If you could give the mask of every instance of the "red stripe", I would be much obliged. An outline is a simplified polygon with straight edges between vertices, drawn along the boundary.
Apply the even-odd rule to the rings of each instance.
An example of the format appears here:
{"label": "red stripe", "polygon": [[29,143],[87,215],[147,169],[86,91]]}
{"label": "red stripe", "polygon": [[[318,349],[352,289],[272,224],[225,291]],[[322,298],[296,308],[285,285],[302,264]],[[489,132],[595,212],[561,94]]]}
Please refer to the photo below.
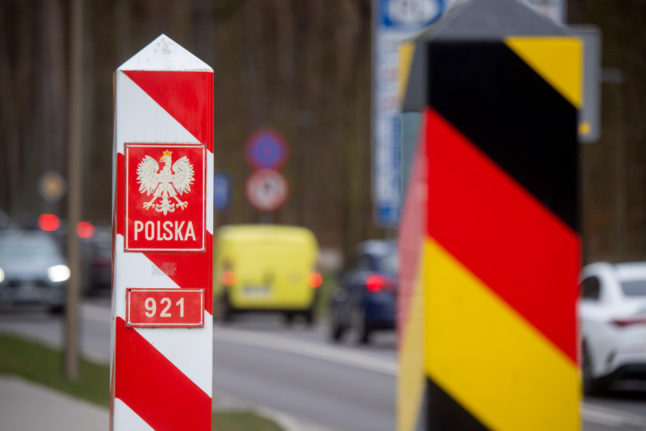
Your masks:
{"label": "red stripe", "polygon": [[206,144],[209,151],[213,152],[213,72],[157,71],[125,71],[123,72],[202,143]]}
{"label": "red stripe", "polygon": [[201,253],[144,253],[147,258],[151,260],[154,264],[169,276],[178,286],[185,288],[205,288],[205,310],[212,314],[212,272],[210,268],[212,267],[213,240],[211,232],[205,231],[206,251]]}
{"label": "red stripe", "polygon": [[117,317],[116,325],[115,396],[120,399],[155,430],[211,430],[211,398],[159,352],[135,330],[126,328],[124,319]]}
{"label": "red stripe", "polygon": [[407,194],[402,214],[402,219],[398,237],[398,250],[400,266],[397,305],[397,322],[398,340],[402,340],[406,329],[407,317],[409,313],[410,300],[415,292],[415,283],[420,263],[419,259],[425,234],[427,197],[425,192],[427,179],[427,166],[425,146],[424,125],[420,133],[420,140],[408,182]]}
{"label": "red stripe", "polygon": [[427,114],[428,190],[428,233],[491,289],[533,325],[575,362],[577,355],[576,332],[576,306],[580,243],[577,235],[437,113],[431,109]]}

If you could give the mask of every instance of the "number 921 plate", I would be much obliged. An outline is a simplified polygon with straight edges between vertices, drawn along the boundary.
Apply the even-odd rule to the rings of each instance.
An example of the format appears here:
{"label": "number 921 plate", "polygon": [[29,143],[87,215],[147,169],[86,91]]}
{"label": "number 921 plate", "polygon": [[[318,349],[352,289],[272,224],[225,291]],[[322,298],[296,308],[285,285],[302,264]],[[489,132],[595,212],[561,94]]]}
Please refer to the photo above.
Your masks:
{"label": "number 921 plate", "polygon": [[126,327],[179,327],[186,328],[204,326],[204,289],[164,289],[126,288]]}

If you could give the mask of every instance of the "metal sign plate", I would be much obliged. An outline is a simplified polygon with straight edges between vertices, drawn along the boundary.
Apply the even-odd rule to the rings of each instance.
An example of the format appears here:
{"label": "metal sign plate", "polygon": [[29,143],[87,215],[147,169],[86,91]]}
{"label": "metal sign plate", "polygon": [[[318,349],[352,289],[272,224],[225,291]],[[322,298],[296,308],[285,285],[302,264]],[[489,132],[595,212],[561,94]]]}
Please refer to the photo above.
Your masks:
{"label": "metal sign plate", "polygon": [[161,289],[127,288],[126,293],[126,327],[204,327],[204,289]]}
{"label": "metal sign plate", "polygon": [[205,197],[205,148],[201,145],[161,144],[125,144],[126,166],[126,180],[125,203],[126,210],[125,243],[125,251],[205,251],[205,220],[206,214]]}
{"label": "metal sign plate", "polygon": [[372,187],[375,223],[382,227],[395,227],[399,224],[401,201],[400,145],[401,123],[399,105],[400,77],[400,47],[403,42],[412,38],[419,32],[441,18],[448,2],[444,0],[374,0],[375,13],[373,31],[374,54],[373,65],[373,87],[372,156],[373,160]]}

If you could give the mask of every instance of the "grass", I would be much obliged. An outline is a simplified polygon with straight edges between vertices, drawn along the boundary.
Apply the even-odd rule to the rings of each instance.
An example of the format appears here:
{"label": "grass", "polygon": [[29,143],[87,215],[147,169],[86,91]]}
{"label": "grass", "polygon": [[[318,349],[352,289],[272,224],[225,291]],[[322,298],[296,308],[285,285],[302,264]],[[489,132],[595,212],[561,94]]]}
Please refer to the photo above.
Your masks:
{"label": "grass", "polygon": [[17,375],[29,380],[89,401],[100,406],[109,407],[109,370],[107,366],[93,363],[85,360],[81,360],[80,369],[80,378],[76,381],[66,380],[63,375],[63,356],[61,352],[50,347],[14,336],[0,333],[0,373]]}
{"label": "grass", "polygon": [[[76,381],[69,381],[63,377],[63,355],[59,350],[25,339],[0,332],[0,374],[16,375],[33,382],[38,383],[107,408],[109,407],[109,367],[82,359],[80,367],[80,378]],[[270,420],[252,412],[244,411],[219,411],[213,413],[213,427],[219,431],[240,431],[244,430],[273,431],[281,431],[280,427]]]}
{"label": "grass", "polygon": [[246,431],[250,430],[259,431],[281,431],[282,429],[273,422],[263,417],[251,412],[241,411],[231,411],[227,412],[213,412],[213,429],[220,431]]}

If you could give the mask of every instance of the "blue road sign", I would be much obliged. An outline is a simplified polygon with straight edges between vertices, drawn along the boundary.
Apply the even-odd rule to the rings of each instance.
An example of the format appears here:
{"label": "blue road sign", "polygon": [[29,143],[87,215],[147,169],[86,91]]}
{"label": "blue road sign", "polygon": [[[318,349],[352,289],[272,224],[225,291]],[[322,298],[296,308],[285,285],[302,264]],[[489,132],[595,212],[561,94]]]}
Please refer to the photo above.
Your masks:
{"label": "blue road sign", "polygon": [[213,201],[214,210],[218,211],[227,209],[229,207],[231,200],[231,183],[229,175],[225,173],[215,173],[214,176]]}
{"label": "blue road sign", "polygon": [[399,30],[410,30],[417,31],[431,24],[441,17],[446,7],[446,0],[379,0],[379,15],[380,25],[388,29]]}
{"label": "blue road sign", "polygon": [[252,134],[246,142],[245,151],[246,160],[253,169],[278,169],[286,162],[288,155],[288,146],[286,141],[281,134],[271,129],[260,129]]}
{"label": "blue road sign", "polygon": [[402,42],[409,39],[439,19],[449,4],[449,0],[373,0],[373,4],[376,9],[373,38],[374,42],[373,79],[373,165],[372,192],[375,222],[378,226],[392,228],[398,225],[401,205],[403,200],[401,194],[400,141],[401,129],[399,103],[400,75],[398,71],[400,66],[400,46]]}

